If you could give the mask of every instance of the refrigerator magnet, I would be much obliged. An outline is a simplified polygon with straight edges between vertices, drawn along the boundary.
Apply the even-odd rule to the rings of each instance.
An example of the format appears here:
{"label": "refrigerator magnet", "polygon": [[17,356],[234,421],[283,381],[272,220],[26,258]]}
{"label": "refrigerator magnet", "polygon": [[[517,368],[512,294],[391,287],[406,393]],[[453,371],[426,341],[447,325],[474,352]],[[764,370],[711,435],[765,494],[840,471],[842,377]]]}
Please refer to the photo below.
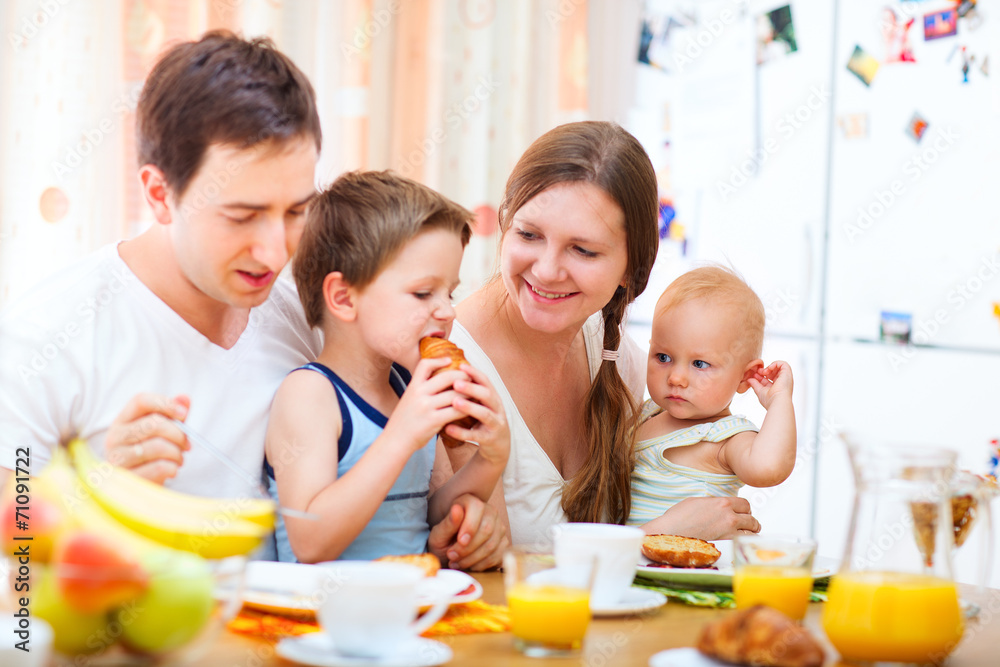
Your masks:
{"label": "refrigerator magnet", "polygon": [[919,143],[929,127],[929,122],[917,112],[914,112],[906,127],[906,134],[915,140],[915,142]]}
{"label": "refrigerator magnet", "polygon": [[837,124],[840,128],[843,134],[844,139],[851,140],[865,139],[868,135],[868,113],[860,112],[862,113],[842,114],[837,117]]}
{"label": "refrigerator magnet", "polygon": [[931,13],[924,15],[924,39],[927,41],[956,35],[957,29],[958,12],[954,9],[947,10]]}
{"label": "refrigerator magnet", "polygon": [[887,311],[880,312],[880,340],[889,343],[908,344],[910,341],[910,336],[912,328],[912,314]]}
{"label": "refrigerator magnet", "polygon": [[756,20],[757,36],[756,48],[758,65],[781,58],[798,50],[790,5],[786,5],[758,15]]}
{"label": "refrigerator magnet", "polygon": [[880,66],[879,62],[872,56],[865,51],[860,46],[856,45],[847,64],[847,69],[857,76],[866,86],[870,86]]}

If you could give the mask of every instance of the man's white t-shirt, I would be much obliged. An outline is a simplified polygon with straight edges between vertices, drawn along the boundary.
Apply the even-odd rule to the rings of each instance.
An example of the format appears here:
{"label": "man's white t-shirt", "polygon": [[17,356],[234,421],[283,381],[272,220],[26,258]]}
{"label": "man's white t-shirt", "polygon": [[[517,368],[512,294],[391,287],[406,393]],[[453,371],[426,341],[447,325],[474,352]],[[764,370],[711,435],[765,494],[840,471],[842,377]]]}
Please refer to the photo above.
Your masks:
{"label": "man's white t-shirt", "polygon": [[[250,311],[249,322],[236,344],[227,350],[209,341],[155,295],[132,272],[118,254],[117,244],[111,244],[43,281],[0,313],[0,466],[13,470],[18,448],[30,448],[31,470],[36,475],[50,458],[50,448],[75,436],[87,439],[93,449],[101,456],[108,426],[136,393],[149,392],[170,396],[186,394],[192,399],[187,423],[256,479],[261,475],[268,410],[278,386],[288,372],[319,355],[322,336],[307,326],[294,286],[283,278],[276,281],[266,302]],[[167,481],[167,487],[204,496],[225,497],[246,496],[251,490],[247,482],[193,442],[175,479]]]}

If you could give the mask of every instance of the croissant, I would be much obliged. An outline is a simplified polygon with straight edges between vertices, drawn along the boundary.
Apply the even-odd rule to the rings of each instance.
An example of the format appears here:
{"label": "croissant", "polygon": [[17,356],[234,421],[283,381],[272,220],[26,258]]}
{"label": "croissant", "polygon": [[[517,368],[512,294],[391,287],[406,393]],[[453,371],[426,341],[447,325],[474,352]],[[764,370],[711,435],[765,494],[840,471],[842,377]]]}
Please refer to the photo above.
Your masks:
{"label": "croissant", "polygon": [[[421,338],[419,344],[421,358],[449,358],[452,362],[447,366],[435,371],[434,375],[444,371],[458,369],[462,363],[467,363],[463,351],[447,339],[429,336]],[[474,427],[479,421],[467,414],[466,416],[451,422],[467,429]],[[450,436],[442,429],[439,434],[447,447],[458,447],[462,442]]]}
{"label": "croissant", "polygon": [[757,605],[748,609],[732,612],[722,619],[708,624],[702,630],[697,643],[697,648],[701,653],[732,664],[777,667],[821,667],[825,658],[824,651],[808,630],[790,619],[778,610],[762,605]]}

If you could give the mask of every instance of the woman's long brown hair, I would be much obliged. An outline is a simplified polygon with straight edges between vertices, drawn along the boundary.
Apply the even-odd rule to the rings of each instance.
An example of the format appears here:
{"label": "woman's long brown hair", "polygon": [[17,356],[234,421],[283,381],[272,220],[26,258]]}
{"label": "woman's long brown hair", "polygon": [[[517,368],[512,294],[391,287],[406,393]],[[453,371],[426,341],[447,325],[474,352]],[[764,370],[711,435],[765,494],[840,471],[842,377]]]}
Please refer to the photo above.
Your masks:
{"label": "woman's long brown hair", "polygon": [[[506,233],[516,212],[530,200],[556,184],[570,182],[588,182],[600,188],[617,203],[624,215],[628,261],[625,286],[619,288],[604,309],[604,349],[618,350],[621,339],[621,325],[627,306],[645,289],[658,249],[657,221],[658,201],[656,177],[648,155],[636,139],[617,124],[589,121],[562,125],[541,136],[523,154],[509,177],[499,212],[502,233]],[[562,505],[570,521],[623,523],[630,513],[630,477],[634,462],[632,436],[638,407],[613,362],[604,361],[585,398],[584,427],[588,450],[586,462],[564,489]]]}

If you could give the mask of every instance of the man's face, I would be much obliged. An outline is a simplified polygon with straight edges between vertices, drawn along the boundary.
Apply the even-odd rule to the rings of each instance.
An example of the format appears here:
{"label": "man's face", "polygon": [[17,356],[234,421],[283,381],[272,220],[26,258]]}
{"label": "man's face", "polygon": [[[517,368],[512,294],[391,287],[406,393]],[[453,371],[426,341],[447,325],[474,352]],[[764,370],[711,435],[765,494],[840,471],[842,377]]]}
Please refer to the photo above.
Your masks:
{"label": "man's face", "polygon": [[168,196],[172,245],[182,274],[192,287],[211,299],[235,308],[256,307],[265,301],[278,274],[289,260],[298,244],[303,229],[305,208],[315,193],[314,176],[318,155],[312,138],[297,138],[281,143],[269,142],[245,149],[215,143],[208,148],[201,166],[181,197]]}

